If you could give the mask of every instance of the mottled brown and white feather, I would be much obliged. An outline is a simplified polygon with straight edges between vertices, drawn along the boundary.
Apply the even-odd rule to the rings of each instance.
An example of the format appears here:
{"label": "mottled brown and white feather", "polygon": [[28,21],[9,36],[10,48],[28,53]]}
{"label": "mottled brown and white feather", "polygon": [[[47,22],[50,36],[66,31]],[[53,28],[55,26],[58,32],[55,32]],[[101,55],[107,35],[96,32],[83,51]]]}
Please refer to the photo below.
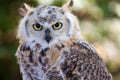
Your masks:
{"label": "mottled brown and white feather", "polygon": [[[25,80],[112,80],[112,77],[110,73],[107,69],[102,59],[98,54],[94,47],[90,44],[83,40],[83,39],[81,35],[79,23],[78,19],[71,13],[71,9],[73,4],[73,0],[69,0],[69,2],[68,2],[61,7],[51,6],[45,6],[41,5],[35,8],[32,8],[25,4],[21,9],[20,7],[20,12],[24,17],[20,22],[18,30],[17,38],[19,39],[19,44],[20,44],[16,53],[17,59],[20,67],[20,71],[22,75],[22,79]],[[58,29],[54,29],[54,26],[61,27]],[[38,30],[35,29],[38,28]]]}

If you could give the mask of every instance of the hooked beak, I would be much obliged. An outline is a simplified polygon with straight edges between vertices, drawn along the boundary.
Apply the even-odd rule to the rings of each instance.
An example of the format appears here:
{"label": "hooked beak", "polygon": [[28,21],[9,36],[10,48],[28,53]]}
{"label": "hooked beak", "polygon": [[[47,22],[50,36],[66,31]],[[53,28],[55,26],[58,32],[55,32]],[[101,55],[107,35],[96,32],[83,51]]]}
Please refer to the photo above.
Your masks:
{"label": "hooked beak", "polygon": [[50,31],[51,30],[47,29],[45,31],[45,39],[47,42],[48,44],[52,38],[50,35]]}

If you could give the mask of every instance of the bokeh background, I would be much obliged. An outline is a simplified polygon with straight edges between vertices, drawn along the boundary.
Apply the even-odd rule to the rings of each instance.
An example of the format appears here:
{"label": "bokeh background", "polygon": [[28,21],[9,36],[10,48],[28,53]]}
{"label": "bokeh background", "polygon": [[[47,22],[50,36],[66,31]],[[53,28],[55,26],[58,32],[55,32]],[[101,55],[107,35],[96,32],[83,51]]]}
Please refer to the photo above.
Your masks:
{"label": "bokeh background", "polygon": [[[114,80],[120,80],[120,0],[74,0],[73,13],[74,14],[77,16],[80,21],[81,32],[85,40],[93,44],[94,45],[106,64],[107,67],[112,74],[114,78]],[[18,45],[18,41],[15,36],[16,36],[16,31],[18,26],[19,20],[23,17],[19,15],[18,9],[21,5],[24,2],[32,6],[33,7],[37,6],[38,4],[49,5],[53,5],[60,6],[66,2],[68,0],[0,0],[0,80],[21,80],[20,74],[19,72],[19,68],[15,55]]]}

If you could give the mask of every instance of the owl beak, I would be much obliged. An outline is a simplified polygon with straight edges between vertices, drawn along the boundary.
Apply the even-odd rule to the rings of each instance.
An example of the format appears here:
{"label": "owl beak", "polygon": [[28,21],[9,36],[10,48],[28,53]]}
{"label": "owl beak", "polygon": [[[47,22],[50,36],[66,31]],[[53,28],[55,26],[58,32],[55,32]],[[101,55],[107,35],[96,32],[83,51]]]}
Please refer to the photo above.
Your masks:
{"label": "owl beak", "polygon": [[47,29],[45,31],[45,39],[47,42],[48,44],[52,38],[50,35],[50,31],[51,30]]}

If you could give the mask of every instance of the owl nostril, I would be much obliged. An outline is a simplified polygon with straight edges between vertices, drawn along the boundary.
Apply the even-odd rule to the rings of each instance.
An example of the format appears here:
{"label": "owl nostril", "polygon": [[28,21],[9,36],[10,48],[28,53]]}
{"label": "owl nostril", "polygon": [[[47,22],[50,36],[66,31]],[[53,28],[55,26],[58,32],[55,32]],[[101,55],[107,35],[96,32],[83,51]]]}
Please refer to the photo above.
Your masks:
{"label": "owl nostril", "polygon": [[47,41],[48,44],[52,38],[50,35],[50,30],[48,29],[46,29],[45,34],[46,32],[45,36],[45,40]]}
{"label": "owl nostril", "polygon": [[50,33],[50,30],[47,28],[45,31],[45,33]]}

